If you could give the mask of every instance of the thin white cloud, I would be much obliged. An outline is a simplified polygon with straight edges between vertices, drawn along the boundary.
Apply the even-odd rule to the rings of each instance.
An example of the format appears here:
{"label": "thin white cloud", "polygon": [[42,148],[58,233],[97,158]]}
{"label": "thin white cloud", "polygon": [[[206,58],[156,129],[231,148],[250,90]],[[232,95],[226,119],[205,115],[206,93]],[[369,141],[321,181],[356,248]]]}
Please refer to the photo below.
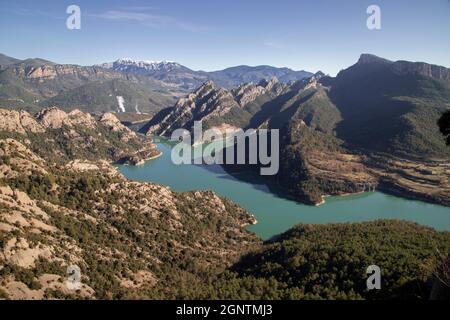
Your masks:
{"label": "thin white cloud", "polygon": [[[102,13],[94,14],[90,14],[90,16],[111,21],[124,22],[126,21],[139,23],[146,26],[157,28],[176,28],[188,31],[195,32],[205,31],[207,28],[203,26],[182,21],[176,18],[170,16],[155,14],[148,12],[141,12],[133,10],[109,10]],[[147,10],[150,8],[146,8]]]}
{"label": "thin white cloud", "polygon": [[64,19],[68,16],[64,14],[62,15],[58,15],[53,12],[51,12],[40,10],[32,10],[25,8],[8,8],[4,10],[4,11],[12,14],[27,17],[43,17],[55,19]]}
{"label": "thin white cloud", "polygon": [[278,42],[270,41],[264,41],[263,44],[264,46],[275,49],[283,49],[285,46],[282,44]]}
{"label": "thin white cloud", "polygon": [[121,11],[152,11],[159,10],[155,7],[151,6],[122,6],[120,7],[116,7]]}

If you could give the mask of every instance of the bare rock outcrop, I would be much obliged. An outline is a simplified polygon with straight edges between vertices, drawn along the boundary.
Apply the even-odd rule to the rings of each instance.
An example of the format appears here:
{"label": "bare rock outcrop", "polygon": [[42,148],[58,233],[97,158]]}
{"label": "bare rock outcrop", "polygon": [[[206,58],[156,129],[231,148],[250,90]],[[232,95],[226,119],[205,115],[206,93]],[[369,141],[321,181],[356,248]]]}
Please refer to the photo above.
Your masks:
{"label": "bare rock outcrop", "polygon": [[194,121],[203,121],[215,116],[221,117],[228,113],[231,109],[240,107],[230,92],[222,88],[218,88],[212,81],[207,81],[194,92],[178,100],[172,111],[168,115],[164,117],[160,123],[150,127],[148,131],[149,134],[169,135],[174,129],[182,128],[190,130]]}
{"label": "bare rock outcrop", "polygon": [[45,128],[58,129],[64,126],[70,127],[77,126],[82,126],[90,128],[96,128],[96,121],[94,117],[89,114],[76,109],[68,113],[62,110],[57,107],[51,107],[42,110],[38,113],[36,117]]}
{"label": "bare rock outcrop", "polygon": [[91,114],[83,112],[78,109],[75,109],[68,113],[69,118],[70,120],[70,124],[76,126],[83,126],[92,129],[96,127],[96,121],[94,117]]}
{"label": "bare rock outcrop", "polygon": [[36,133],[39,132],[44,132],[45,130],[28,112],[24,111],[18,111],[12,110],[0,109],[0,130],[3,131],[18,132],[16,133],[24,134],[28,131]]}
{"label": "bare rock outcrop", "polygon": [[259,96],[265,93],[267,91],[264,87],[250,83],[248,83],[240,86],[235,89],[232,90],[232,93],[237,101],[241,106],[244,106],[253,101]]}
{"label": "bare rock outcrop", "polygon": [[136,133],[121,123],[120,121],[114,114],[110,113],[105,113],[100,117],[99,122],[110,130],[114,132],[120,132],[121,134],[121,140],[125,141],[129,141],[129,140],[137,137]]}
{"label": "bare rock outcrop", "polygon": [[45,128],[57,129],[62,127],[64,125],[70,125],[70,121],[67,113],[63,111],[56,107],[50,107],[52,108],[47,108],[41,111],[37,114],[37,118],[40,122]]}

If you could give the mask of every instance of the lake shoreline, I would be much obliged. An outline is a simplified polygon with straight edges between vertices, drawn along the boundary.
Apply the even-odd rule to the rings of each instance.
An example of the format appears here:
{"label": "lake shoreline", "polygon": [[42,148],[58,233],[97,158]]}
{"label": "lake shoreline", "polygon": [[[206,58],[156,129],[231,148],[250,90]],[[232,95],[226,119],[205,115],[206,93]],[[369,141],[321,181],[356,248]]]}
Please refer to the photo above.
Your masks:
{"label": "lake shoreline", "polygon": [[337,196],[323,195],[325,202],[319,206],[306,205],[291,197],[277,187],[268,185],[266,179],[252,177],[247,173],[230,174],[219,165],[174,165],[171,160],[171,149],[174,145],[161,139],[156,142],[162,154],[138,167],[120,165],[116,166],[122,174],[130,180],[151,182],[167,186],[177,192],[187,192],[195,190],[211,190],[221,197],[225,197],[253,214],[258,223],[245,227],[250,231],[254,232],[265,241],[275,235],[280,234],[297,224],[319,224],[373,221],[383,219],[408,220],[440,230],[450,231],[450,208],[414,200],[410,200],[383,193],[380,189],[374,192],[341,195]]}

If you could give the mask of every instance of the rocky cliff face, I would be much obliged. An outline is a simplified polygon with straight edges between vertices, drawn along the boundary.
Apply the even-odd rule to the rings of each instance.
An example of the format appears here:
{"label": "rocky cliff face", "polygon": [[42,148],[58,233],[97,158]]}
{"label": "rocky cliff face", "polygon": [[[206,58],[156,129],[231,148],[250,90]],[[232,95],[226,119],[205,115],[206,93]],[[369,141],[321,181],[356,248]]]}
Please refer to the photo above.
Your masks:
{"label": "rocky cliff face", "polygon": [[250,83],[248,84],[244,84],[236,88],[231,90],[231,92],[240,106],[244,106],[253,101],[259,96],[265,93],[266,91],[265,87]]}
{"label": "rocky cliff face", "polygon": [[361,55],[357,63],[360,64],[382,63],[391,64],[392,62],[392,61],[382,58],[372,54],[361,54]]}
{"label": "rocky cliff face", "polygon": [[422,62],[398,61],[393,62],[370,54],[362,54],[358,62],[360,64],[383,64],[387,65],[396,73],[400,75],[418,75],[435,79],[442,80],[450,81],[450,69],[446,68],[442,66],[435,65]]}
{"label": "rocky cliff face", "polygon": [[38,113],[36,117],[41,124],[46,128],[59,129],[65,126],[69,127],[80,126],[92,129],[96,127],[96,121],[94,117],[87,113],[84,113],[76,109],[68,113],[61,110],[56,107],[52,107],[44,109]]}
{"label": "rocky cliff face", "polygon": [[399,74],[412,74],[419,75],[436,79],[450,81],[450,69],[440,66],[419,62],[397,61],[392,65],[393,71]]}
{"label": "rocky cliff face", "polygon": [[[122,124],[118,118],[113,113],[104,113],[99,116],[95,117],[88,113],[85,113],[77,109],[69,112],[68,113],[56,107],[52,107],[41,110],[36,116],[36,120],[40,125],[46,129],[60,129],[64,127],[78,129],[76,128],[97,129],[101,126],[103,126],[113,132],[123,133],[122,139],[128,140],[137,137],[136,133],[131,130]],[[21,113],[27,118],[34,119],[29,113],[22,111]],[[1,110],[5,112],[7,110]],[[8,112],[14,112],[13,110]]]}
{"label": "rocky cliff face", "polygon": [[85,67],[73,65],[43,64],[34,65],[25,63],[21,63],[13,66],[12,70],[16,76],[31,80],[52,80],[58,77],[71,77],[79,79],[81,81],[88,78],[97,80],[120,79],[136,80],[132,75],[128,75],[123,73],[119,73],[98,67]]}

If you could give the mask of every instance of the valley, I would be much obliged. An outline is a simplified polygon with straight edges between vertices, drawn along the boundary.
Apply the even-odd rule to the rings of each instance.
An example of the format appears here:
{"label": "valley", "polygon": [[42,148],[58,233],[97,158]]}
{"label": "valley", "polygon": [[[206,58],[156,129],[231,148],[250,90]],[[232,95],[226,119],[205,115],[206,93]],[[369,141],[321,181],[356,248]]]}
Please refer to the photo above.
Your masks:
{"label": "valley", "polygon": [[450,0],[426,1],[253,1],[141,1],[24,1],[0,0],[0,158],[0,305],[4,315],[27,313],[60,316],[85,316],[97,307],[118,317],[208,318],[289,318],[310,314],[332,318],[373,314],[397,316],[391,311],[377,306],[382,302],[393,303],[399,319],[422,313],[446,315],[450,298],[450,48]]}
{"label": "valley", "polygon": [[298,223],[313,224],[318,224],[371,221],[381,219],[390,219],[414,221],[422,225],[426,225],[439,230],[450,231],[450,209],[445,206],[425,203],[388,195],[373,189],[369,189],[369,185],[360,184],[361,192],[357,194],[325,197],[326,202],[317,207],[300,203],[293,197],[288,197],[282,188],[276,185],[268,184],[266,179],[250,172],[242,172],[229,174],[221,165],[174,165],[171,160],[171,149],[174,143],[162,138],[155,138],[158,150],[162,151],[162,156],[139,167],[118,165],[119,171],[130,180],[145,182],[151,181],[168,186],[174,191],[185,192],[196,190],[211,190],[219,195],[231,200],[255,215],[257,223],[249,226],[248,230],[255,232],[258,236],[266,240],[286,231]]}

